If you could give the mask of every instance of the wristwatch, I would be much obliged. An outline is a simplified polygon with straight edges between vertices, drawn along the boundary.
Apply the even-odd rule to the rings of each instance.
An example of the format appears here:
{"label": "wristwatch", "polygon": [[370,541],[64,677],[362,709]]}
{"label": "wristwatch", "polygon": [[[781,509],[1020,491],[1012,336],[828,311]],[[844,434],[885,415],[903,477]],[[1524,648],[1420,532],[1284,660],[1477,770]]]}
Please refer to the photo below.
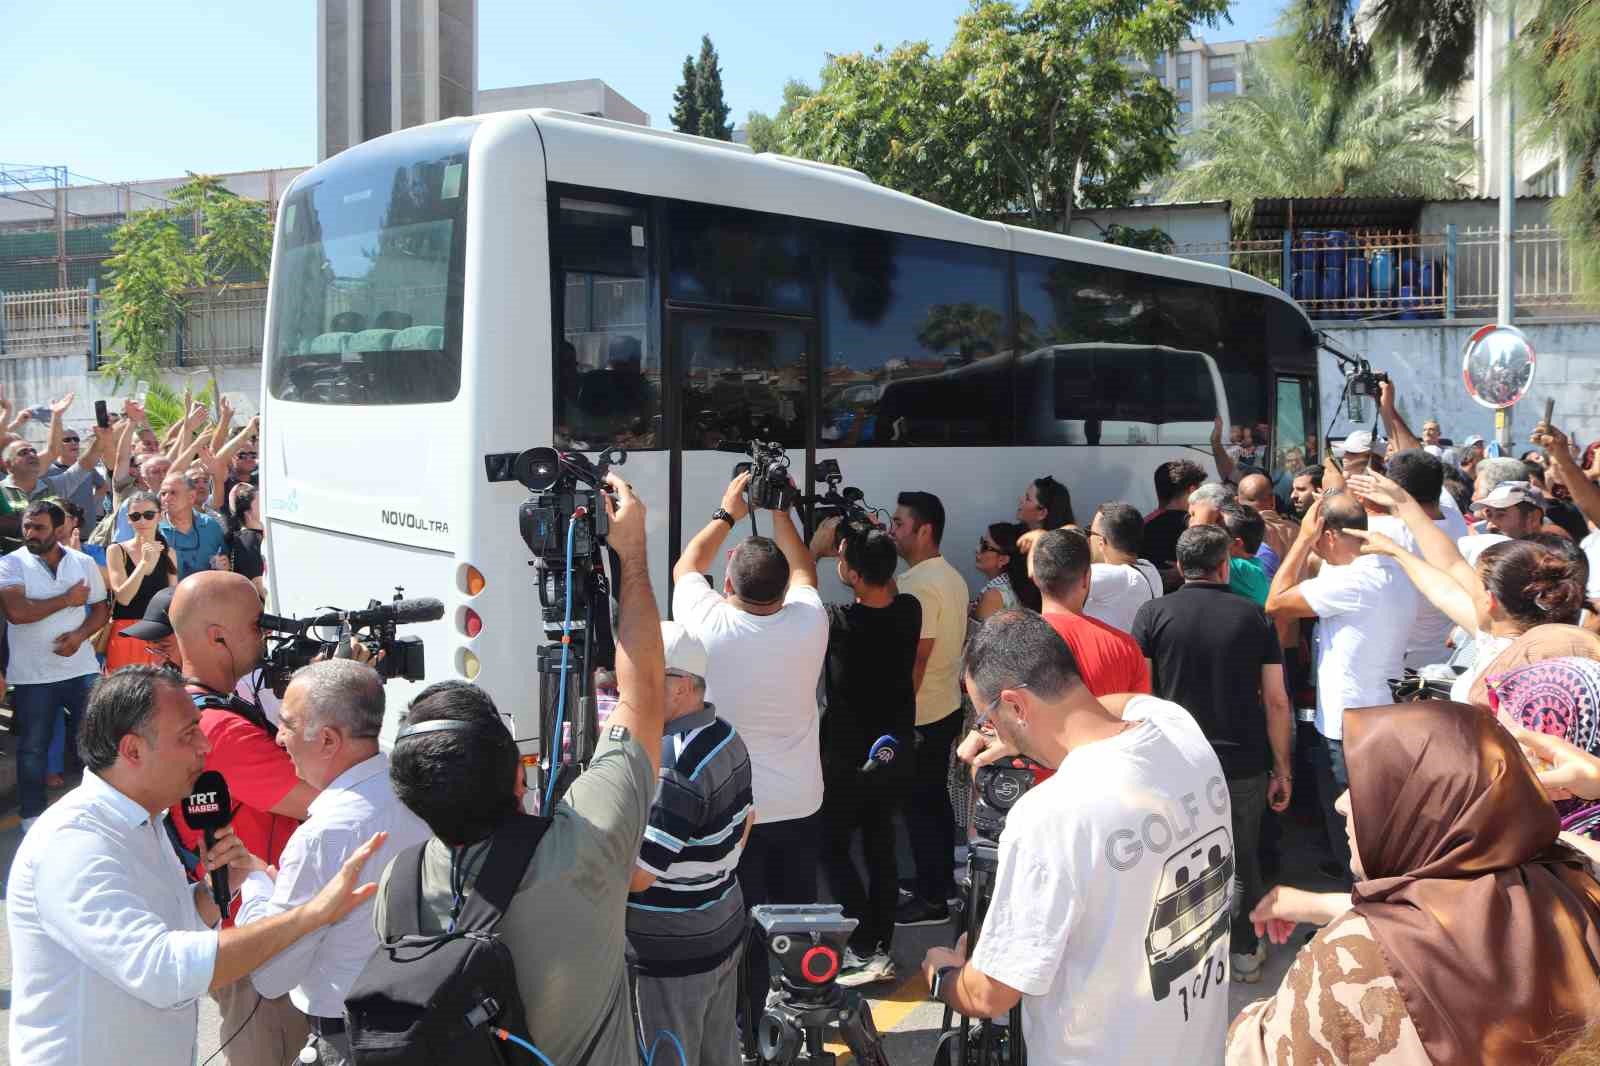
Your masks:
{"label": "wristwatch", "polygon": [[934,977],[931,986],[931,997],[935,1000],[945,1002],[944,992],[947,984],[952,979],[951,975],[960,971],[961,966],[952,964],[941,967],[935,971]]}
{"label": "wristwatch", "polygon": [[737,522],[733,515],[724,508],[719,507],[712,514],[712,520],[720,520],[725,521],[731,529],[736,526]]}

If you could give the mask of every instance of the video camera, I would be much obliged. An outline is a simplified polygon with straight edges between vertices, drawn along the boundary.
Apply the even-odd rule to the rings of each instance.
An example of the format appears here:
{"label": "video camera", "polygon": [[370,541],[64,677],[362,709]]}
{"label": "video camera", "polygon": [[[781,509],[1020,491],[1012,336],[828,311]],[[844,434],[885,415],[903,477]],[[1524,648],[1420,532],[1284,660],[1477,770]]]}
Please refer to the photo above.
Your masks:
{"label": "video camera", "polygon": [[[262,660],[263,683],[281,699],[294,673],[318,657],[347,656],[350,642],[360,641],[373,655],[372,667],[386,680],[396,678],[417,681],[424,680],[424,645],[418,636],[398,637],[397,626],[442,619],[445,606],[435,598],[405,599],[399,587],[392,602],[370,601],[366,609],[349,611],[335,609],[309,618],[299,619],[262,614],[258,623],[267,636],[268,649]],[[317,630],[333,630],[333,634],[319,634]]]}
{"label": "video camera", "polygon": [[859,535],[883,525],[878,513],[864,502],[864,492],[853,486],[840,487],[843,479],[838,460],[829,458],[818,461],[814,482],[826,486],[824,493],[803,497],[800,502],[811,508],[814,522],[818,524],[835,517],[840,519],[836,542],[841,543],[851,535]]}
{"label": "video camera", "polygon": [[1363,419],[1362,398],[1367,397],[1377,400],[1381,395],[1381,386],[1391,380],[1386,373],[1375,371],[1364,357],[1344,351],[1334,343],[1328,334],[1318,331],[1319,348],[1334,356],[1345,379],[1344,392],[1348,419],[1353,422],[1359,422]]}
{"label": "video camera", "polygon": [[532,493],[518,508],[518,530],[538,571],[537,588],[547,642],[537,649],[537,669],[541,676],[540,695],[541,809],[551,810],[560,792],[586,764],[597,737],[593,678],[596,667],[610,667],[614,660],[610,605],[611,583],[603,566],[609,519],[602,497],[609,468],[626,462],[626,452],[619,448],[606,450],[596,462],[580,452],[538,446],[521,452],[485,455],[485,467],[489,482],[519,481]]}
{"label": "video camera", "polygon": [[1026,792],[1052,775],[1054,771],[1018,754],[978,768],[974,774],[975,801],[973,823],[978,839],[997,845],[1009,811]]}
{"label": "video camera", "polygon": [[754,510],[788,511],[796,503],[796,492],[790,478],[789,469],[790,462],[785,447],[780,443],[752,439],[746,442],[732,441],[719,441],[718,450],[748,454],[751,462],[735,464],[732,477],[748,471],[752,474],[747,490],[750,506]]}

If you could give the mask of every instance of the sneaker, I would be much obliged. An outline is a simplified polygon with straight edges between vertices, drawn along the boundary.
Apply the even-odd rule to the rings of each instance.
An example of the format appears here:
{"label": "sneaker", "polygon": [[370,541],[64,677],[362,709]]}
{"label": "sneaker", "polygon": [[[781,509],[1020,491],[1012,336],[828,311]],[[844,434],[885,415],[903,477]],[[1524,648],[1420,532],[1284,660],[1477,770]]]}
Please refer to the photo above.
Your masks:
{"label": "sneaker", "polygon": [[837,981],[840,986],[851,988],[893,980],[897,975],[893,960],[887,952],[880,949],[865,959],[856,955],[852,949],[847,948]]}
{"label": "sneaker", "polygon": [[933,903],[914,898],[897,907],[895,922],[896,926],[917,926],[942,924],[950,920],[950,908],[945,902]]}
{"label": "sneaker", "polygon": [[1267,953],[1267,942],[1262,938],[1253,952],[1242,954],[1234,953],[1230,955],[1232,978],[1236,983],[1255,984],[1261,981]]}

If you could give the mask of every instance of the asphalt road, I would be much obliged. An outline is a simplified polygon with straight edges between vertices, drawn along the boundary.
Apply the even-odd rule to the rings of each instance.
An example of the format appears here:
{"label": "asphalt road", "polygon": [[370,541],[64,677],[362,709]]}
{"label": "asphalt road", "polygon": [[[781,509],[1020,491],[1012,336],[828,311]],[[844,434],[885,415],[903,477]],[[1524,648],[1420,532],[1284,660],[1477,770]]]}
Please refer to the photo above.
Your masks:
{"label": "asphalt road", "polygon": [[[887,1058],[896,1066],[931,1063],[935,1054],[943,1008],[927,1000],[927,989],[920,976],[920,962],[929,946],[952,943],[956,931],[952,925],[898,929],[892,950],[899,973],[897,981],[864,989],[879,1030],[883,1033]],[[1313,871],[1319,858],[1308,827],[1302,822],[1290,824],[1285,843],[1286,881],[1310,888],[1326,889],[1328,885]],[[1233,1012],[1275,990],[1293,957],[1292,948],[1271,946],[1262,983],[1252,985],[1230,984],[1230,1004]],[[200,1063],[204,1066],[219,1044],[219,1014],[209,998],[201,1001],[199,1027]],[[0,819],[0,869],[7,872],[23,835],[14,810]],[[4,981],[0,991],[0,1023],[8,1028],[11,1003],[12,970],[9,943],[4,929],[0,927],[0,971]],[[9,1066],[8,1048],[0,1042],[0,1066]],[[839,1054],[841,1064],[850,1060],[842,1044],[829,1048]]]}

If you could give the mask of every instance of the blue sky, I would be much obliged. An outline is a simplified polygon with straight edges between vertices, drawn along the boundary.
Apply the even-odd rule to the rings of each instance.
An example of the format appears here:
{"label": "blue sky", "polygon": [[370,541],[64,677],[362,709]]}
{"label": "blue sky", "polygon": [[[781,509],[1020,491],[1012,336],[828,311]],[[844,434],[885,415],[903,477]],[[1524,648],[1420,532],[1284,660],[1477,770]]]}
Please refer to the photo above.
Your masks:
{"label": "blue sky", "polygon": [[[75,0],[71,3],[0,3],[5,45],[0,84],[7,114],[0,135],[0,162],[68,166],[75,173],[106,182],[168,177],[190,170],[211,173],[310,164],[315,154],[315,1],[303,0],[262,4],[231,0],[199,5],[190,0]],[[704,0],[622,0],[603,6],[523,0],[480,0],[479,88],[599,76],[650,115],[654,126],[665,127],[685,53],[697,52],[701,33],[710,32],[722,58],[726,99],[740,121],[749,109],[776,111],[787,77],[814,81],[826,55],[923,38],[942,48],[967,0],[829,0],[798,10],[791,5],[719,4]],[[1203,32],[1215,41],[1269,33],[1282,0],[1236,0],[1232,24]]]}

